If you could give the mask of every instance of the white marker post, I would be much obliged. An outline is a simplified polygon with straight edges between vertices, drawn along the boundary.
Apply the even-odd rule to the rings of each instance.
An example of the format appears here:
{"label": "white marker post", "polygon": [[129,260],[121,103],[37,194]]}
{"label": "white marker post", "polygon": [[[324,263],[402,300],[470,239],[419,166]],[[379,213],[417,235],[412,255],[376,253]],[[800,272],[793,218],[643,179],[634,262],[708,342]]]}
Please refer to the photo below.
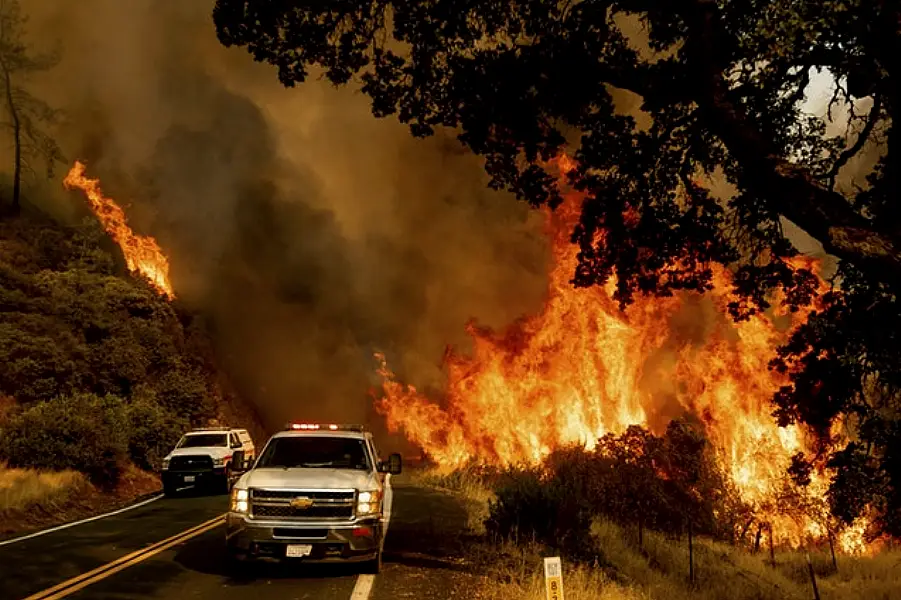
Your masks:
{"label": "white marker post", "polygon": [[546,557],[544,560],[544,568],[546,587],[546,596],[547,600],[564,600],[563,586],[562,581],[562,569],[560,557]]}

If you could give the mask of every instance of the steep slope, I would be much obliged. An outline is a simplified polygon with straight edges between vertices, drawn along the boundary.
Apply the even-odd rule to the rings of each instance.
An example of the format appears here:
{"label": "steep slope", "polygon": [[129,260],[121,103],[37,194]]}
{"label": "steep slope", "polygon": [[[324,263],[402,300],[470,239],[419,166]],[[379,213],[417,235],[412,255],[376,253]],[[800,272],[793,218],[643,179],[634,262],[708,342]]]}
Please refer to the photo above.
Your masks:
{"label": "steep slope", "polygon": [[79,470],[101,485],[115,485],[130,463],[151,471],[186,428],[217,423],[246,426],[260,444],[263,433],[254,411],[236,396],[217,367],[201,318],[187,313],[161,295],[149,282],[127,274],[121,252],[92,218],[77,227],[64,227],[43,218],[31,216],[0,221],[0,398],[7,397],[4,410],[0,411],[0,460],[12,466]]}

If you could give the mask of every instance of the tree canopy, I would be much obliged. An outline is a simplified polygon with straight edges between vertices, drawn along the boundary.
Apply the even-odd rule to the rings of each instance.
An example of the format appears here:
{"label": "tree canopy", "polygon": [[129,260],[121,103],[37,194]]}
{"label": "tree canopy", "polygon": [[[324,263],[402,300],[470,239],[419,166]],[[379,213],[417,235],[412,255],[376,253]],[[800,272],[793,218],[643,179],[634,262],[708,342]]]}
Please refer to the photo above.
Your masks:
{"label": "tree canopy", "polygon": [[[892,115],[900,97],[893,79],[901,52],[901,6],[881,0],[570,0],[557,1],[323,0],[304,6],[266,0],[217,0],[213,17],[222,44],[245,47],[255,59],[276,65],[281,83],[291,87],[318,71],[334,84],[358,83],[377,117],[395,116],[417,136],[430,136],[438,126],[455,129],[462,144],[483,157],[493,187],[507,189],[535,205],[560,203],[553,158],[565,149],[577,160],[570,182],[588,196],[572,238],[581,248],[574,284],[587,287],[617,277],[617,297],[625,306],[636,292],[666,294],[680,289],[703,291],[711,284],[710,262],[730,265],[742,300],[731,307],[735,319],[767,308],[776,289],[791,307],[803,306],[814,289],[815,275],[789,261],[798,252],[784,231],[788,220],[810,235],[838,260],[836,291],[776,356],[772,366],[792,373],[792,384],[775,395],[776,414],[782,423],[803,422],[823,436],[820,456],[797,457],[798,473],[809,460],[830,461],[838,470],[829,496],[836,514],[849,521],[868,506],[876,509],[883,530],[901,535],[901,421],[898,417],[901,371],[896,335],[901,321],[895,295],[901,282],[901,230],[897,183],[899,149],[892,139]],[[815,74],[824,73],[831,86],[830,109],[841,103],[848,115],[844,132],[828,133],[824,119],[801,110]],[[841,417],[854,423],[855,441],[841,449],[828,444],[830,425]],[[876,157],[874,167],[851,184],[846,183],[848,166],[866,153]],[[641,118],[623,111],[617,99],[630,94],[639,99]],[[711,180],[725,180],[731,192],[713,194]]]}

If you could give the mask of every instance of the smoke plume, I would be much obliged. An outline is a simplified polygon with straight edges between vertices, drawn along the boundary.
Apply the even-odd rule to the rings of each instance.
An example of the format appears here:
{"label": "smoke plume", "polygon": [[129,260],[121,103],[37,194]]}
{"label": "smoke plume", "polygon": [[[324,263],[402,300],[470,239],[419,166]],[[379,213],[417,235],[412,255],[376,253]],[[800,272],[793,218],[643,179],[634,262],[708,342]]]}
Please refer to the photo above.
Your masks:
{"label": "smoke plume", "polygon": [[[29,42],[39,49],[59,42],[63,59],[55,69],[33,82],[34,92],[68,114],[58,136],[69,159],[86,159],[90,176],[100,178],[107,194],[123,203],[136,230],[155,236],[170,256],[172,282],[183,305],[209,316],[217,348],[239,390],[256,406],[271,429],[290,419],[367,421],[378,428],[367,392],[374,383],[372,351],[382,349],[408,380],[427,387],[439,381],[438,365],[446,344],[464,342],[463,326],[470,317],[497,327],[540,306],[547,272],[547,251],[536,215],[509,196],[487,190],[481,164],[447,137],[416,141],[396,121],[372,119],[365,97],[351,89],[336,90],[317,80],[290,91],[279,86],[273,68],[253,62],[245,51],[220,47],[211,20],[212,2],[90,0],[73,5],[30,0],[21,3],[29,16]],[[51,210],[74,218],[78,199],[56,190]]]}

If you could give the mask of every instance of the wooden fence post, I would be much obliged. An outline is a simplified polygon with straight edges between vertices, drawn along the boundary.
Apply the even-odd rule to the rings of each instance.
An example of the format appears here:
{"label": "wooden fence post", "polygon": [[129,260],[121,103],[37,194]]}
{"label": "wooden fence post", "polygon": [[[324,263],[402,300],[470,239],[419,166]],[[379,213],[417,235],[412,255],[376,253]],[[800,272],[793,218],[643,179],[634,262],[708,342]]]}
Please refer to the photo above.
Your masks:
{"label": "wooden fence post", "polygon": [[815,600],[821,600],[819,594],[815,575],[810,556],[809,552],[807,552],[806,555],[809,573],[813,589],[814,595]]}
{"label": "wooden fence post", "polygon": [[694,583],[693,549],[693,539],[692,522],[689,518],[688,525],[688,536],[689,558],[689,582]]}

